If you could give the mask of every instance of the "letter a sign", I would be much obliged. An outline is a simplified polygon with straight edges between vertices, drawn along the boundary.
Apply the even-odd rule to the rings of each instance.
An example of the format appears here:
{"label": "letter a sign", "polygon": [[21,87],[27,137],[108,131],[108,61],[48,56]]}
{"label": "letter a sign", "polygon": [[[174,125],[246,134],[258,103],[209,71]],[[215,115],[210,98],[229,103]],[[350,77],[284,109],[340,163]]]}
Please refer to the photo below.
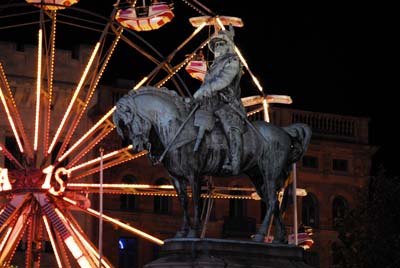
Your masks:
{"label": "letter a sign", "polygon": [[6,169],[0,168],[0,191],[5,191],[10,190],[12,189],[11,185],[9,181],[8,174],[8,170]]}

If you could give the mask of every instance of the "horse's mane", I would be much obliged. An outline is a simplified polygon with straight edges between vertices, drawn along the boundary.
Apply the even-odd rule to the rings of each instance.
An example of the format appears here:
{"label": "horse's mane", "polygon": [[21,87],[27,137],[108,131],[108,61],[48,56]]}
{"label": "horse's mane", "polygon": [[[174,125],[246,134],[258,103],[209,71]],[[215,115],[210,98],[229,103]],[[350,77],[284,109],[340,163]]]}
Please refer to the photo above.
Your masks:
{"label": "horse's mane", "polygon": [[145,95],[150,94],[159,96],[165,99],[173,102],[177,107],[180,114],[184,113],[188,111],[188,109],[192,107],[193,102],[189,101],[188,102],[186,97],[179,96],[177,92],[173,90],[169,90],[168,88],[164,87],[158,88],[151,86],[143,86],[136,90],[133,89],[128,92],[128,95],[133,97],[136,96]]}

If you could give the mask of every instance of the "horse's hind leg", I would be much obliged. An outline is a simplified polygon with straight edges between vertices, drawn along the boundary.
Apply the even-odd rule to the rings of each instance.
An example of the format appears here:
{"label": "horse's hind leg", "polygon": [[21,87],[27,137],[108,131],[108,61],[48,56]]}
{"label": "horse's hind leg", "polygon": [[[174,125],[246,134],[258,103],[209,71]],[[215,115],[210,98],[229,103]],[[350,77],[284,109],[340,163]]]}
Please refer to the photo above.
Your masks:
{"label": "horse's hind leg", "polygon": [[284,223],[282,217],[281,212],[279,208],[279,203],[278,201],[278,205],[274,211],[274,218],[275,234],[273,242],[276,243],[287,243],[287,235]]}
{"label": "horse's hind leg", "polygon": [[188,199],[186,183],[185,179],[172,177],[172,182],[177,193],[183,213],[183,222],[180,230],[177,232],[175,237],[178,238],[186,237],[189,231],[190,227],[190,219],[188,209]]}
{"label": "horse's hind leg", "polygon": [[[260,166],[260,170],[263,178],[264,186],[261,192],[263,196],[260,198],[267,203],[267,209],[263,220],[254,238],[254,241],[261,242],[264,240],[265,236],[270,225],[272,219],[272,215],[274,215],[275,211],[279,211],[279,204],[277,199],[276,184],[276,180],[279,175],[276,168],[274,168],[270,162],[265,160]],[[271,156],[268,157],[271,159]]]}

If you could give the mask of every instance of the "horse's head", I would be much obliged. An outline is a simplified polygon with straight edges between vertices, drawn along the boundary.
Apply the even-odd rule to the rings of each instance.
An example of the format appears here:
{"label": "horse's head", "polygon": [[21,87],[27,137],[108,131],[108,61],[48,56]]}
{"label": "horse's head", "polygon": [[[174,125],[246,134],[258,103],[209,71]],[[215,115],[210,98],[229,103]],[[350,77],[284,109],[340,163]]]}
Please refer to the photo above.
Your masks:
{"label": "horse's head", "polygon": [[126,95],[118,101],[116,106],[116,110],[113,115],[113,121],[116,126],[118,134],[124,139],[128,139],[132,145],[134,151],[139,152],[149,147],[149,138],[151,127],[150,122],[137,113],[134,101],[132,100],[130,95]]}

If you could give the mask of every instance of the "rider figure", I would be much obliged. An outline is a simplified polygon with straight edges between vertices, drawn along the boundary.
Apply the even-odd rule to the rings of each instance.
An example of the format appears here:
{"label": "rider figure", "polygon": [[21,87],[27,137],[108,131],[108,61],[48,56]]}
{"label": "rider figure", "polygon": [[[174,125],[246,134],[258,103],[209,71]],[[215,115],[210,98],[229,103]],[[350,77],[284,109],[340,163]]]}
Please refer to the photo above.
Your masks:
{"label": "rider figure", "polygon": [[213,35],[209,43],[209,48],[214,54],[214,60],[206,74],[202,86],[194,93],[194,98],[201,101],[200,109],[211,111],[214,113],[221,123],[229,145],[229,161],[225,162],[223,168],[225,172],[237,175],[240,170],[240,163],[242,151],[242,134],[244,130],[244,123],[243,116],[246,116],[245,110],[241,100],[241,91],[239,85],[243,67],[238,56],[235,51],[235,47],[233,39],[234,35],[234,31],[231,25],[229,30],[221,30]]}

